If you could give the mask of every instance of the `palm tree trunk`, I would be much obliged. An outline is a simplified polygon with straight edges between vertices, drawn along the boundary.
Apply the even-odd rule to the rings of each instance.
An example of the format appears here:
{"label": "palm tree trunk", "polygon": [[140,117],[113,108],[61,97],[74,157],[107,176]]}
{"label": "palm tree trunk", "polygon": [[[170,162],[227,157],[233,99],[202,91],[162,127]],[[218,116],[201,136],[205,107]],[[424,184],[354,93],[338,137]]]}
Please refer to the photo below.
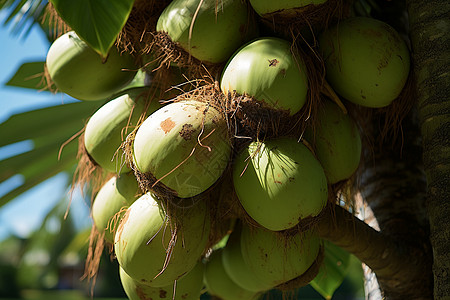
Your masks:
{"label": "palm tree trunk", "polygon": [[424,0],[408,0],[407,2],[410,19],[411,38],[414,56],[420,125],[423,138],[423,152],[424,165],[427,181],[427,205],[430,224],[430,237],[434,259],[433,265],[434,281],[434,299],[450,299],[450,245],[449,241],[450,231],[450,112],[450,1]]}

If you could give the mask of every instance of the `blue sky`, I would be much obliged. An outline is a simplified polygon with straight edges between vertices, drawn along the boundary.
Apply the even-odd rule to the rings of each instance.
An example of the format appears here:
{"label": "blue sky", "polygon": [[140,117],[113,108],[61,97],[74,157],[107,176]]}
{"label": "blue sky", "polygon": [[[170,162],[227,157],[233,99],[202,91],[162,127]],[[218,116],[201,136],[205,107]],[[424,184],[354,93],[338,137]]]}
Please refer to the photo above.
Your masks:
{"label": "blue sky", "polygon": [[[17,36],[12,34],[10,28],[1,26],[5,19],[5,13],[0,12],[0,59],[0,114],[0,124],[14,114],[47,106],[58,105],[73,100],[67,96],[59,94],[54,96],[50,93],[5,86],[5,84],[21,65],[26,62],[39,61],[45,60],[46,54],[50,45],[45,36],[36,25],[27,36]],[[54,177],[19,197],[14,201],[0,208],[0,241],[11,234],[25,237],[39,226],[46,214],[61,197],[66,193],[65,184],[68,178],[63,173]],[[9,147],[0,147],[0,160],[4,159],[18,153],[29,150],[33,145],[28,142],[22,142]],[[0,196],[6,193],[15,186],[20,185],[21,177],[15,177],[0,184]],[[86,215],[87,206],[79,196],[74,202],[73,209],[76,213]],[[87,222],[80,222],[80,226],[84,226]],[[0,139],[2,134],[0,131]]]}

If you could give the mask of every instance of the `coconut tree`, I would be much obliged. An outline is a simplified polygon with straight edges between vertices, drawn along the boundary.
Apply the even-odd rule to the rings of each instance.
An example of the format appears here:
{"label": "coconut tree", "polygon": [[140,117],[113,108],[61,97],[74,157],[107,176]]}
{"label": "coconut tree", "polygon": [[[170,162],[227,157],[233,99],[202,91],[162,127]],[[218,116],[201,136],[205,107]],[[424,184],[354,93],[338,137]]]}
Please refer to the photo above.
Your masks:
{"label": "coconut tree", "polygon": [[[127,242],[122,241],[123,228],[139,227],[133,223],[149,207],[134,201],[119,225],[115,240],[125,272],[141,273],[141,266],[132,257],[142,255],[162,229],[172,232],[163,269],[156,279],[168,269],[179,238],[181,213],[174,215],[173,203],[187,209],[186,199],[200,193],[203,201],[211,201],[210,213],[229,212],[240,220],[238,225],[229,225],[228,219],[210,218],[211,232],[207,248],[215,249],[206,264],[207,274],[227,274],[221,281],[231,285],[253,277],[260,279],[252,286],[266,286],[261,292],[274,288],[288,290],[309,283],[325,296],[331,296],[345,275],[344,268],[332,268],[338,262],[345,265],[350,252],[365,264],[367,299],[444,299],[449,298],[449,250],[448,159],[448,96],[449,78],[448,3],[422,0],[395,1],[309,1],[306,9],[299,9],[289,1],[138,1],[29,1],[2,1],[0,8],[12,8],[9,20],[18,15],[39,22],[52,43],[58,35],[71,30],[101,62],[106,63],[116,49],[136,58],[137,68],[125,66],[121,69],[140,70],[131,82],[97,98],[19,114],[0,124],[3,146],[27,139],[33,140],[35,149],[0,162],[2,181],[16,174],[24,175],[25,183],[1,198],[0,205],[6,204],[20,194],[59,172],[70,172],[79,183],[98,189],[110,176],[86,144],[84,123],[107,101],[136,87],[151,87],[153,96],[158,91],[158,99],[177,97],[175,102],[203,99],[201,105],[189,104],[189,114],[182,117],[204,116],[218,108],[219,116],[197,118],[198,128],[158,111],[145,121],[145,112],[132,129],[120,124],[121,144],[111,146],[134,172],[143,193],[155,193],[162,215],[150,239],[144,232],[126,234]],[[368,35],[378,36],[373,26],[389,27],[386,41],[377,41],[393,52],[375,68],[379,74],[386,72],[386,67],[394,58],[404,68],[384,82],[365,87],[364,80],[371,66],[361,61],[350,69],[349,76],[360,73],[359,78],[346,79],[345,57],[343,35],[362,19],[350,19],[354,15],[369,18],[374,25],[357,25],[354,35],[360,35],[360,39],[350,44],[347,52],[363,49]],[[252,235],[245,229],[247,239],[260,235],[283,250],[277,267],[287,264],[280,277],[272,278],[273,262],[261,265],[242,250],[241,260],[260,269],[243,280],[233,281],[228,248],[218,241],[248,224],[258,227]],[[322,105],[339,108],[330,119],[342,114],[356,119],[349,127],[359,129],[360,138],[341,138],[357,146],[343,153],[362,152],[357,172],[354,159],[347,163],[345,155],[333,153],[328,157],[340,157],[336,168],[328,165],[326,147],[320,145],[319,138],[326,140],[334,125],[316,122],[322,106],[314,102],[322,95],[336,102]],[[259,207],[244,211],[264,194],[253,187],[258,183],[271,201],[286,181],[292,189],[276,200],[302,198],[294,196],[314,186],[309,184],[297,191],[301,184],[318,176],[322,182],[320,212],[309,213],[300,207],[299,215],[289,206],[278,214],[279,204],[264,213]],[[53,66],[43,61],[24,64],[7,84],[28,88],[49,88],[71,93],[48,68]],[[309,242],[309,238],[295,238],[303,228],[314,230],[312,240],[327,240],[309,252],[308,265],[300,258],[293,262],[286,255],[300,240]],[[231,150],[221,146],[213,163],[205,163],[212,146],[233,139],[233,149],[240,153],[238,163],[229,165],[230,175],[222,163]],[[191,87],[184,91],[176,84],[177,93],[168,97],[163,93],[172,86],[166,76],[175,72],[175,64]],[[207,175],[203,190],[195,193],[191,177],[184,178],[190,163],[196,165],[195,176]],[[232,34],[226,47],[215,47],[214,27],[225,23],[219,30]],[[293,103],[289,93],[305,92],[304,74],[308,74],[308,99]],[[301,175],[304,160],[318,168],[317,176]],[[226,122],[232,132],[217,139],[216,124]],[[382,95],[370,92],[380,85],[392,85],[391,96]],[[205,283],[211,293],[223,298],[212,279],[205,274]],[[278,143],[277,138],[288,132],[298,133],[293,141]],[[178,123],[176,143],[164,138]],[[151,152],[147,135],[164,145]],[[136,244],[136,255],[122,253],[127,243]],[[223,15],[234,9],[239,13],[231,13],[235,22],[221,23]],[[258,36],[270,36],[270,46],[264,46],[264,38],[245,44]],[[354,176],[341,178],[340,171],[348,167]],[[349,81],[356,82],[358,90],[347,91]],[[288,151],[309,153],[300,157],[287,155]],[[285,82],[284,78],[295,78],[282,88],[272,88]],[[257,243],[250,241],[240,249],[258,247]],[[259,53],[270,53],[271,59],[252,53],[256,48]],[[195,259],[175,280],[194,267]],[[287,214],[295,215],[286,223],[280,218]],[[342,64],[333,69],[330,65],[340,59]],[[270,230],[258,233],[267,222]],[[354,61],[359,59],[358,53],[348,59]],[[29,120],[37,120],[30,131]],[[255,296],[244,289],[243,295]],[[150,166],[144,170],[141,161]],[[242,233],[240,243],[247,241]],[[286,168],[288,164],[302,166]],[[328,201],[322,201],[328,192]]]}

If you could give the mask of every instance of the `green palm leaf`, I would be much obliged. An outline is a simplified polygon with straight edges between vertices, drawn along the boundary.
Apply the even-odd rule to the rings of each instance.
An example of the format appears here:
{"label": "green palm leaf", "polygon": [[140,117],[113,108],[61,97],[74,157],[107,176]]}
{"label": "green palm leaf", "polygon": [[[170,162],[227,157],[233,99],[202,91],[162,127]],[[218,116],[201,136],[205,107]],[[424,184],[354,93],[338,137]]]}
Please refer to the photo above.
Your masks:
{"label": "green palm leaf", "polygon": [[60,16],[78,35],[82,39],[97,52],[105,58],[108,52],[127,20],[133,6],[135,0],[79,0],[75,1],[71,0],[50,0]]}
{"label": "green palm leaf", "polygon": [[100,104],[91,102],[78,102],[44,108],[15,115],[0,125],[2,136],[0,140],[0,147],[26,140],[32,141],[34,146],[32,150],[0,161],[0,183],[16,175],[22,175],[23,183],[0,198],[0,207],[24,192],[51,177],[63,171],[72,171],[77,162],[76,156],[78,147],[76,139],[68,144],[60,151],[63,144],[83,128],[86,120],[97,109]]}
{"label": "green palm leaf", "polygon": [[36,22],[41,19],[48,1],[46,0],[5,0],[0,3],[0,9],[4,9],[8,11],[8,14],[4,22],[5,25],[9,24],[12,26],[11,31],[15,34],[19,34],[25,31],[27,33]]}

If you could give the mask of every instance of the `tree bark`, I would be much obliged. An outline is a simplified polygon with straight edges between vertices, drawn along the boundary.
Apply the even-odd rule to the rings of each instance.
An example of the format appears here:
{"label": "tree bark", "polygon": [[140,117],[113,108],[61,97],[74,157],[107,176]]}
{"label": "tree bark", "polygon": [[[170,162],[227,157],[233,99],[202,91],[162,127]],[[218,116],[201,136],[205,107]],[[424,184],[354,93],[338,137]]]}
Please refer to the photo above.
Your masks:
{"label": "tree bark", "polygon": [[[383,236],[393,241],[398,252],[405,256],[398,259],[409,266],[404,266],[405,270],[401,270],[394,274],[383,273],[373,267],[385,299],[430,299],[432,295],[431,249],[428,236],[429,228],[425,209],[426,185],[421,158],[422,154],[421,141],[416,119],[413,112],[407,116],[402,123],[402,137],[395,143],[386,139],[376,142],[373,148],[373,154],[366,154],[364,169],[360,177],[359,187],[362,197],[372,210]],[[379,128],[375,124],[374,129]],[[374,130],[375,136],[378,130]]]}
{"label": "tree bark", "polygon": [[419,116],[423,142],[423,152],[424,165],[427,181],[427,205],[430,224],[430,238],[433,251],[434,299],[450,299],[450,195],[450,138],[449,134],[450,122],[450,1],[424,0],[407,0],[410,23],[410,32],[414,57],[414,66],[417,87]]}

